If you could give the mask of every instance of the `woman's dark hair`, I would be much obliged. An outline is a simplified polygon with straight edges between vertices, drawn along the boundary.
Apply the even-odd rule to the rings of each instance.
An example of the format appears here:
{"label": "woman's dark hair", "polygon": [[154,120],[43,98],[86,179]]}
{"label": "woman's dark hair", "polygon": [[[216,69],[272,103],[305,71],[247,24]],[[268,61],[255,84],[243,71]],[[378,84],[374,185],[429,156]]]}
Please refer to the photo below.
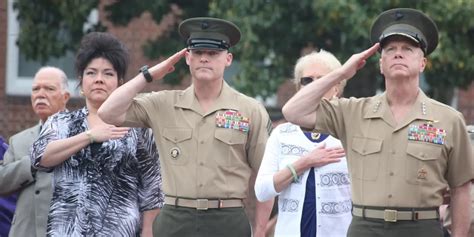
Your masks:
{"label": "woman's dark hair", "polygon": [[75,66],[76,75],[79,77],[79,86],[82,86],[83,74],[86,67],[91,61],[97,58],[104,58],[110,62],[117,73],[119,82],[119,86],[124,78],[128,67],[129,59],[129,54],[127,48],[112,34],[105,32],[91,32],[83,37],[80,46],[76,55]]}

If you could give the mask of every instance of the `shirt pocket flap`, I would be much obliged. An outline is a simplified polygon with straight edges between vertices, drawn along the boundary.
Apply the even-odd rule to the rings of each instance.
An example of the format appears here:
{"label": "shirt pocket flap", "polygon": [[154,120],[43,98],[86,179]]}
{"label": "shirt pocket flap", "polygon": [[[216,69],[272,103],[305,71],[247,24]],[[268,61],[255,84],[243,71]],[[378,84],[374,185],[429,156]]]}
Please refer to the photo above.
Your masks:
{"label": "shirt pocket flap", "polygon": [[432,146],[428,144],[422,143],[408,143],[407,148],[407,153],[412,156],[420,160],[434,160],[439,158],[441,154],[442,150],[441,147]]}
{"label": "shirt pocket flap", "polygon": [[179,143],[192,138],[192,129],[188,128],[164,128],[163,134],[163,138],[164,137],[168,140],[175,143]]}
{"label": "shirt pocket flap", "polygon": [[236,130],[224,128],[217,128],[215,132],[215,138],[225,143],[230,145],[241,144],[245,143],[246,137],[246,136],[243,132]]}
{"label": "shirt pocket flap", "polygon": [[353,150],[361,155],[367,155],[375,153],[380,152],[382,147],[382,140],[378,140],[370,138],[354,137],[352,143],[352,150]]}

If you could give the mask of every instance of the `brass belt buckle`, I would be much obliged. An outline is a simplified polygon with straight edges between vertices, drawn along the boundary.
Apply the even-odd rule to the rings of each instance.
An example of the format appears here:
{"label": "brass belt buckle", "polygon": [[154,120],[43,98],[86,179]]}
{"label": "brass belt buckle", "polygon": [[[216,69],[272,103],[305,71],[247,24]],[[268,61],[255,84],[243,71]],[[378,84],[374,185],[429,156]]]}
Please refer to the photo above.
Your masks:
{"label": "brass belt buckle", "polygon": [[384,212],[384,220],[387,222],[397,222],[397,210],[385,209]]}
{"label": "brass belt buckle", "polygon": [[197,201],[196,209],[199,210],[208,210],[209,206],[208,205],[208,199],[199,199],[195,200]]}

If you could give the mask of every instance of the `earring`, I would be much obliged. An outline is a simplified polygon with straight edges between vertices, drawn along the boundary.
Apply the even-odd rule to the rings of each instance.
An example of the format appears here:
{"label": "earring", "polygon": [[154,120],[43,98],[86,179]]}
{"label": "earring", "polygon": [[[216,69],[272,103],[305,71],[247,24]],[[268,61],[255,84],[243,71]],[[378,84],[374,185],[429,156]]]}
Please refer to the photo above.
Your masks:
{"label": "earring", "polygon": [[84,95],[84,91],[82,90],[80,90],[80,94],[83,96]]}

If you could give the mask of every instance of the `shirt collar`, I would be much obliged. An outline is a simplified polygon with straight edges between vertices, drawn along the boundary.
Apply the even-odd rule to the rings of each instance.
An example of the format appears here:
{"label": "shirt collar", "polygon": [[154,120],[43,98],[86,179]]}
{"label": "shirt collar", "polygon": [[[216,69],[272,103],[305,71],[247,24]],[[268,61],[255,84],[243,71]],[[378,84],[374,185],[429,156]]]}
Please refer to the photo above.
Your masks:
{"label": "shirt collar", "polygon": [[364,118],[368,119],[369,118],[383,118],[386,111],[390,111],[386,109],[388,109],[388,103],[386,99],[386,91],[382,94],[374,97],[370,100],[367,108],[364,115]]}
{"label": "shirt collar", "polygon": [[[208,113],[212,113],[217,110],[221,110],[225,109],[236,110],[238,109],[236,98],[237,92],[233,89],[223,80],[223,85],[221,91],[212,108]],[[194,91],[195,89],[193,84],[186,89],[181,92],[178,96],[175,106],[180,108],[189,109],[200,113],[202,111],[195,95]]]}
{"label": "shirt collar", "polygon": [[[419,92],[410,112],[406,116],[407,119],[402,122],[398,127],[406,125],[406,123],[409,123],[416,119],[423,120],[433,121],[433,115],[431,109],[428,105],[429,98],[427,97],[421,89],[419,89]],[[385,91],[382,95],[376,96],[369,102],[368,109],[365,111],[364,118],[368,119],[373,118],[379,118],[383,119],[388,122],[392,121],[393,117],[389,108],[386,93]]]}

